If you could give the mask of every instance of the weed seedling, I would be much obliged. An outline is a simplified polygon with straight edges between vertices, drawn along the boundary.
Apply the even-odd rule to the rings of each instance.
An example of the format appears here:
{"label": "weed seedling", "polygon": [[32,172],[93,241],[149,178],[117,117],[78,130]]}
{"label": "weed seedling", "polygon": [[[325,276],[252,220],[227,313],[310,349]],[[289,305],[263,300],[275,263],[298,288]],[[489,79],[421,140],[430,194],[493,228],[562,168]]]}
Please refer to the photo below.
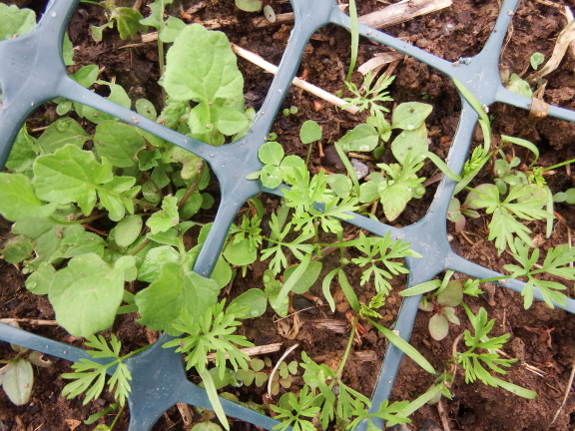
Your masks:
{"label": "weed seedling", "polygon": [[[9,399],[16,405],[20,406],[28,402],[32,391],[34,380],[32,365],[43,367],[48,367],[52,365],[51,361],[43,359],[43,354],[11,343],[11,347],[17,354],[14,358],[6,359],[0,359],[0,364],[7,364],[0,368],[0,385]],[[11,323],[11,326],[20,327],[15,323]]]}

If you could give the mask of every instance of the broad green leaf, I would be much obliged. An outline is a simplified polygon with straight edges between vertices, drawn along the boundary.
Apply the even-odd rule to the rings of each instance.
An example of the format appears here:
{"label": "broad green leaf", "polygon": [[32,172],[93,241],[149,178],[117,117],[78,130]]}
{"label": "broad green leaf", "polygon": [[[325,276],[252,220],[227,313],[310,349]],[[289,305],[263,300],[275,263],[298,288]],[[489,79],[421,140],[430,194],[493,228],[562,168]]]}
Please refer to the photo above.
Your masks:
{"label": "broad green leaf", "polygon": [[242,130],[248,125],[248,121],[246,117],[242,112],[230,107],[221,107],[216,104],[212,104],[210,107],[212,121],[220,132],[225,135],[230,136],[240,132]]}
{"label": "broad green leaf", "polygon": [[178,263],[181,259],[179,254],[172,246],[161,246],[159,247],[154,247],[148,252],[141,265],[138,272],[138,280],[151,283],[157,280],[161,275],[163,266],[168,263]]}
{"label": "broad green leaf", "polygon": [[153,214],[148,220],[146,224],[150,229],[153,234],[166,231],[179,223],[179,215],[177,205],[177,198],[173,196],[166,196],[163,201],[162,206],[162,210]]}
{"label": "broad green leaf", "polygon": [[120,221],[125,215],[127,211],[130,214],[134,212],[134,204],[132,198],[136,196],[140,189],[140,186],[132,187],[135,182],[135,177],[114,177],[111,181],[105,184],[98,189],[98,196],[99,194],[101,204],[109,211],[108,217],[113,221]]}
{"label": "broad green leaf", "polygon": [[209,31],[199,24],[193,24],[182,31],[167,54],[167,64],[163,84],[169,96],[175,100],[193,100],[199,102],[211,103],[215,102],[216,98],[231,99],[243,93],[243,78],[237,66],[237,60],[224,33],[213,31]]}
{"label": "broad green leaf", "polygon": [[2,254],[7,262],[15,264],[23,261],[31,256],[34,249],[34,245],[33,241],[29,238],[25,236],[21,235],[17,235],[7,240],[2,251]]}
{"label": "broad green leaf", "polygon": [[25,171],[30,167],[40,152],[40,148],[36,145],[36,140],[28,134],[24,126],[19,132],[13,146],[6,163],[7,168],[16,173]]}
{"label": "broad green leaf", "polygon": [[29,178],[21,174],[16,174],[0,173],[0,214],[9,221],[15,221],[33,218],[38,218],[47,217],[55,211],[56,204],[44,204],[36,195]]}
{"label": "broad green leaf", "polygon": [[121,220],[117,225],[115,229],[115,239],[116,243],[122,247],[127,247],[133,243],[137,238],[139,236],[143,226],[142,217],[141,215],[131,215]]}
{"label": "broad green leaf", "polygon": [[379,136],[375,128],[366,124],[360,124],[341,138],[339,143],[343,151],[350,152],[348,151],[365,152],[373,151],[377,145],[379,140]]}
{"label": "broad green leaf", "polygon": [[264,291],[256,288],[252,288],[240,295],[231,302],[229,307],[234,307],[234,309],[240,309],[245,308],[243,315],[237,315],[238,318],[254,318],[263,315],[267,307],[267,299]]}
{"label": "broad green leaf", "polygon": [[[74,233],[62,239],[59,250],[61,258],[71,258],[80,255],[90,253],[94,253],[101,257],[104,255],[105,242],[101,237],[93,233],[82,230]],[[51,258],[55,258],[58,254],[54,254]]]}
{"label": "broad green leaf", "polygon": [[261,162],[266,165],[270,165],[279,166],[281,162],[284,157],[285,153],[282,146],[277,142],[266,142],[259,148],[258,152],[258,156]]}
{"label": "broad green leaf", "polygon": [[143,25],[155,27],[157,29],[159,29],[161,21],[163,21],[163,16],[165,5],[172,4],[173,0],[155,0],[154,2],[149,4],[148,6],[151,10],[151,15],[139,21]]}
{"label": "broad green leaf", "polygon": [[23,35],[36,27],[36,16],[33,10],[25,8],[20,9],[15,5],[8,6],[2,3],[0,6],[0,40],[7,39],[12,39],[16,36]]}
{"label": "broad green leaf", "polygon": [[136,155],[139,150],[146,147],[146,142],[131,126],[115,121],[106,120],[101,122],[96,126],[96,130],[93,138],[95,151],[101,157],[105,157],[114,167],[129,167],[136,166],[138,162]]}
{"label": "broad green leaf", "polygon": [[[311,286],[316,282],[320,274],[322,267],[322,263],[318,261],[311,261],[304,272],[300,277],[292,291],[293,292],[298,294],[302,294],[308,291]],[[284,280],[287,282],[293,274],[300,264],[296,264],[298,265],[293,265],[287,268],[284,273]]]}
{"label": "broad green leaf", "polygon": [[[109,328],[112,324],[123,297],[124,283],[124,269],[112,268],[96,254],[90,253],[72,258],[67,266],[56,273],[49,294],[49,299],[56,313],[56,320],[71,334],[78,337],[88,337],[99,331]],[[135,259],[130,256],[134,264]]]}
{"label": "broad green leaf", "polygon": [[330,187],[339,198],[344,199],[350,196],[352,185],[352,181],[346,176],[342,174],[334,174],[327,176],[326,181]]}
{"label": "broad green leaf", "polygon": [[391,127],[392,129],[399,128],[408,131],[412,131],[422,126],[425,120],[434,109],[431,105],[418,102],[407,102],[399,105],[393,112],[393,119]]}
{"label": "broad green leaf", "polygon": [[169,16],[165,23],[163,28],[159,36],[160,40],[164,43],[171,43],[175,41],[182,31],[186,28],[186,24],[181,20],[173,16]]}
{"label": "broad green leaf", "polygon": [[219,289],[221,289],[229,284],[233,277],[234,273],[229,265],[222,256],[220,256],[212,273],[210,277],[212,279],[216,282]]}
{"label": "broad green leaf", "polygon": [[395,158],[403,165],[408,152],[411,151],[413,156],[417,158],[418,161],[425,159],[428,146],[427,130],[424,123],[416,129],[405,130],[400,133],[394,140],[391,145],[392,152]]}
{"label": "broad green leaf", "polygon": [[248,265],[254,262],[257,258],[257,250],[255,247],[251,246],[250,241],[246,238],[239,241],[230,241],[224,250],[223,255],[228,262],[233,265],[240,266]]}
{"label": "broad green leaf", "polygon": [[204,315],[206,309],[216,303],[219,290],[216,281],[201,276],[185,268],[181,264],[168,262],[163,266],[160,277],[146,288],[136,294],[136,302],[141,316],[140,323],[152,329],[159,329],[164,330],[170,334],[176,335],[172,324],[177,321],[182,309],[186,309],[192,316]]}
{"label": "broad green leaf", "polygon": [[54,267],[50,264],[45,262],[46,263],[41,264],[38,269],[31,274],[26,280],[25,284],[27,289],[32,292],[36,294],[48,294],[51,288],[52,283],[55,273]]}
{"label": "broad green leaf", "polygon": [[90,66],[85,66],[73,74],[70,75],[70,79],[71,78],[84,87],[87,88],[94,84],[96,81],[99,73],[99,69],[97,65],[88,65]]}
{"label": "broad green leaf", "polygon": [[[59,248],[63,240],[79,232],[83,232],[84,228],[80,225],[74,225],[64,226],[50,220],[45,219],[29,219],[18,221],[12,228],[13,233],[27,236],[34,240],[36,259],[32,262],[28,262],[28,267],[33,270],[45,262],[51,262],[60,256]],[[52,217],[55,217],[57,213]]]}
{"label": "broad green leaf", "polygon": [[68,144],[71,144],[81,149],[86,141],[92,138],[90,136],[80,125],[80,124],[71,118],[63,117],[65,118],[60,118],[53,123],[45,130],[37,141],[37,143],[45,153],[53,153]]}
{"label": "broad green leaf", "polygon": [[179,147],[174,146],[171,150],[163,154],[162,159],[163,163],[177,162],[182,163],[181,176],[184,179],[190,179],[195,178],[195,176],[199,174],[203,165],[203,159]]}
{"label": "broad green leaf", "polygon": [[[197,213],[200,209],[203,201],[202,196],[199,191],[195,190],[191,195],[189,195],[183,206],[180,207],[179,210],[180,219],[184,220],[188,220]],[[179,203],[184,196],[189,190],[183,189],[179,189],[176,195]]]}
{"label": "broad green leaf", "polygon": [[537,71],[538,66],[542,64],[543,64],[545,58],[543,54],[539,52],[536,52],[530,56],[530,63],[533,69]]}
{"label": "broad green leaf", "polygon": [[74,202],[78,203],[85,215],[90,215],[96,203],[96,190],[102,184],[112,181],[112,166],[104,159],[100,165],[96,160],[93,153],[79,149],[73,145],[69,144],[50,155],[42,156],[35,161],[33,168],[35,176],[33,181],[37,196],[42,199],[63,204]]}
{"label": "broad green leaf", "polygon": [[19,406],[27,403],[29,399],[32,390],[34,378],[33,377],[33,370],[30,362],[23,358],[18,358],[16,361],[9,364],[3,369],[3,381],[2,385],[5,392],[9,399],[15,404]]}
{"label": "broad green leaf", "polygon": [[507,89],[514,93],[527,98],[533,98],[533,92],[528,82],[522,79],[516,74],[512,74],[506,86]]}
{"label": "broad green leaf", "polygon": [[152,121],[156,121],[157,115],[156,109],[152,103],[146,99],[142,98],[135,101],[135,106],[138,113],[146,118],[150,119]]}
{"label": "broad green leaf", "polygon": [[[122,86],[105,81],[99,80],[97,83],[101,85],[107,85],[110,89],[110,94],[106,99],[119,105],[127,109],[130,109],[132,104],[131,100]],[[117,118],[105,113],[99,111],[91,107],[80,105],[76,103],[75,106],[76,110],[80,116],[87,119],[95,124],[108,120],[117,121]]]}
{"label": "broad green leaf", "polygon": [[118,31],[122,40],[128,39],[128,37],[132,38],[136,35],[139,30],[146,32],[147,30],[147,26],[141,24],[140,22],[143,18],[141,14],[136,10],[132,8],[126,7],[120,7],[116,9],[116,16]]}
{"label": "broad green leaf", "polygon": [[312,120],[307,120],[302,126],[300,130],[300,139],[303,144],[309,144],[313,142],[319,141],[322,137],[322,130],[318,123]]}

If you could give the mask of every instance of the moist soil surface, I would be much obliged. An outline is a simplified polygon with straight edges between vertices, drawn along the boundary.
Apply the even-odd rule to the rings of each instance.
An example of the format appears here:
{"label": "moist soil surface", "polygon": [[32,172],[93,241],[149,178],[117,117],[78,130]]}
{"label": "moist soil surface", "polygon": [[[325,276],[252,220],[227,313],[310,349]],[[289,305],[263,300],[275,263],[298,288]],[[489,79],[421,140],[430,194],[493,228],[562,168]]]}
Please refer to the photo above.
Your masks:
{"label": "moist soil surface", "polygon": [[[518,359],[504,379],[538,393],[536,400],[522,399],[504,390],[477,383],[466,384],[460,371],[451,387],[453,400],[442,399],[443,418],[452,430],[575,430],[575,399],[570,395],[561,409],[575,359],[575,316],[558,309],[551,309],[538,301],[528,310],[523,309],[523,297],[499,286],[487,285],[483,296],[464,299],[474,312],[483,306],[496,322],[492,335],[511,334],[503,354]],[[103,42],[95,43],[90,36],[89,26],[104,24],[103,9],[96,5],[80,3],[67,30],[74,47],[76,65],[69,68],[70,74],[89,63],[104,68],[99,78],[123,85],[133,101],[144,96],[160,108],[162,99],[156,43],[141,43],[139,36],[130,41],[121,41],[114,30],[105,30]],[[451,62],[479,53],[492,30],[500,5],[494,1],[459,0],[452,6],[383,30]],[[34,369],[35,381],[29,404],[17,407],[0,393],[0,431],[92,430],[95,426],[81,423],[113,400],[107,395],[84,406],[80,397],[69,401],[60,395],[65,382],[59,375],[70,371],[70,362],[51,357],[52,367]],[[260,318],[244,322],[240,332],[257,345],[282,341],[282,351],[297,342],[300,347],[287,360],[298,359],[302,349],[313,359],[336,367],[348,340],[345,299],[334,314],[304,298],[295,308],[313,308],[297,314],[302,327],[294,331],[294,317],[279,322],[270,310]],[[450,79],[410,57],[396,62],[390,94],[396,102],[420,101],[434,105],[426,124],[430,133],[430,150],[445,158],[457,126],[461,103]],[[231,41],[278,65],[293,25],[289,23],[256,27],[253,20],[262,18],[261,13],[251,14],[238,10],[231,1],[182,1],[169,6],[168,13],[226,32]],[[298,107],[297,114],[286,116],[279,114],[272,129],[288,154],[306,155],[307,149],[299,142],[298,132],[304,120],[315,119],[323,128],[325,157],[313,150],[310,169],[344,172],[331,144],[365,118],[335,108],[293,87],[285,99],[283,108]],[[524,1],[520,4],[499,62],[502,70],[520,74],[527,70],[530,56],[537,51],[550,58],[557,36],[567,22],[562,13],[569,1]],[[495,141],[502,133],[531,140],[540,148],[542,166],[549,166],[574,157],[575,124],[549,118],[534,122],[525,111],[496,104],[490,112]],[[334,25],[319,29],[306,49],[297,75],[332,93],[341,91],[350,56],[350,34]],[[32,294],[24,287],[25,278],[17,267],[0,260],[0,318],[54,320],[54,313],[46,297]],[[386,350],[385,339],[367,323],[366,330],[343,374],[344,383],[370,397]],[[453,250],[465,258],[500,272],[513,260],[509,254],[498,254],[487,238],[489,217],[470,221],[459,234],[449,222]],[[449,335],[439,342],[432,339],[427,328],[430,313],[419,312],[410,342],[438,369],[451,357],[454,340],[463,330],[471,328],[462,308],[457,308],[461,326],[451,325]],[[567,54],[560,67],[547,78],[546,102],[575,110],[574,60]],[[408,358],[403,360],[390,400],[412,400],[427,390],[435,379]],[[530,223],[538,247],[544,250],[567,242],[575,220],[572,206],[556,204],[559,219],[550,238],[546,238],[543,223]],[[157,335],[136,323],[137,314],[119,316],[111,331],[122,340],[127,353],[156,340]],[[245,60],[237,60],[245,79],[246,105],[259,109],[273,77]],[[445,430],[437,405],[426,405],[413,414],[406,430]],[[435,187],[432,181],[424,198],[411,204],[394,223],[399,226],[411,225],[423,216],[432,199]],[[36,334],[81,347],[82,341],[71,336],[58,326],[22,322],[20,326]],[[395,288],[382,311],[380,323],[390,326],[396,317],[407,277],[400,277],[392,281]],[[240,278],[224,293],[232,299],[251,287],[261,287],[261,276],[267,265],[254,264],[244,280]],[[49,125],[57,117],[54,103],[47,103],[31,116],[28,126],[31,131]],[[572,172],[563,166],[547,178],[553,193],[575,186]],[[153,429],[157,431],[187,429],[176,407],[163,414]],[[360,39],[358,65],[390,48]],[[260,403],[264,390],[255,386],[227,389],[242,399]],[[359,271],[347,273],[361,300],[373,296],[373,285],[359,286]],[[358,1],[359,16],[385,7],[386,1]],[[45,2],[19,0],[18,5],[33,8],[40,16]],[[287,1],[272,2],[276,14],[291,11]],[[262,201],[271,212],[279,203],[274,196],[262,196]],[[129,415],[124,411],[114,430],[127,430]],[[0,342],[0,357],[15,356],[8,345]],[[8,237],[11,223],[1,221],[2,241]],[[437,172],[431,164],[426,164],[423,175],[431,179]],[[242,431],[256,427],[235,421],[231,428]],[[325,268],[337,265],[337,258],[330,255],[324,259]],[[481,172],[478,182],[491,179],[490,167]],[[358,230],[349,224],[343,237],[358,235]],[[140,10],[145,17],[151,13],[146,0]],[[363,78],[356,72],[351,80],[359,85]],[[295,377],[292,387],[297,390],[303,381]],[[110,424],[114,417],[108,416],[96,422]],[[473,137],[476,144],[482,140],[479,129]],[[567,294],[573,298],[573,285],[569,282]],[[274,364],[282,352],[269,355]],[[106,87],[94,89],[106,97]],[[375,168],[374,160],[367,160],[368,167]],[[321,297],[321,288],[311,292]]]}

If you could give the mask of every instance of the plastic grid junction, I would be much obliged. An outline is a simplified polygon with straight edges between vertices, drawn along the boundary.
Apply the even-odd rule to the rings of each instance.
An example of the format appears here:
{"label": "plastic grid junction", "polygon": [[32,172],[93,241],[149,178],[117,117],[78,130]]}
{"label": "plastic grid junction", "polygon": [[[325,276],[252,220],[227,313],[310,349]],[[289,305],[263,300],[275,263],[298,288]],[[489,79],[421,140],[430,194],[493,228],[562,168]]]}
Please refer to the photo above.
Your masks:
{"label": "plastic grid junction", "polygon": [[[281,196],[281,190],[267,190],[257,181],[247,181],[244,176],[262,168],[257,153],[269,132],[273,121],[299,65],[305,46],[316,29],[331,23],[350,29],[350,18],[338,8],[336,0],[290,0],[295,14],[295,24],[276,76],[249,132],[238,141],[216,148],[177,133],[117,105],[84,88],[68,77],[62,54],[62,41],[69,20],[79,0],[51,0],[37,27],[32,31],[15,39],[0,41],[0,86],[3,96],[3,105],[0,110],[0,166],[4,166],[18,132],[30,114],[43,103],[61,97],[90,106],[150,132],[205,159],[219,180],[222,196],[215,223],[193,269],[204,277],[210,274],[220,253],[228,230],[238,211],[249,198],[263,191]],[[164,336],[150,348],[126,361],[133,377],[131,394],[128,399],[131,415],[129,431],[148,431],[163,413],[178,402],[207,408],[211,406],[205,391],[187,380],[182,358],[171,349],[160,348],[168,337]],[[422,255],[423,259],[405,258],[410,272],[407,286],[413,286],[431,279],[448,268],[477,278],[497,277],[498,273],[468,261],[452,252],[447,238],[446,213],[456,183],[444,176],[426,215],[415,224],[402,228],[397,228],[357,215],[348,222],[382,237],[389,231],[393,238],[411,242],[411,248]],[[480,53],[453,64],[379,31],[360,24],[359,33],[365,37],[400,51],[460,81],[485,107],[500,102],[529,110],[531,100],[512,93],[502,85],[499,75],[498,61],[502,45],[519,0],[505,0],[491,35]],[[41,337],[5,324],[0,324],[0,340],[16,344],[54,356],[72,361],[90,357],[85,350]],[[478,115],[462,96],[461,116],[448,157],[448,166],[455,172],[460,172],[467,156]],[[373,409],[389,397],[403,354],[391,343],[387,350],[372,399]],[[277,424],[275,420],[221,398],[226,414],[269,430]],[[421,296],[403,299],[395,328],[405,340],[409,340]],[[548,115],[575,122],[575,112],[550,105]],[[515,280],[508,280],[501,286],[520,292],[525,283]],[[575,300],[569,298],[564,309],[575,315]],[[362,422],[356,430],[364,431],[368,425]],[[535,298],[542,300],[541,294],[536,289]]]}

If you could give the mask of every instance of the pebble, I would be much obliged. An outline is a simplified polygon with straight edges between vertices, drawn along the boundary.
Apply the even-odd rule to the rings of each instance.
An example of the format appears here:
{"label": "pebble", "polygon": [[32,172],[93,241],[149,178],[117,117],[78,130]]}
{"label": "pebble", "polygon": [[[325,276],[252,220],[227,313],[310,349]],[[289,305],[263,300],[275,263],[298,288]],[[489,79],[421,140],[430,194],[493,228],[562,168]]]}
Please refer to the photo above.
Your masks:
{"label": "pebble", "polygon": [[351,163],[357,176],[358,180],[363,178],[367,176],[369,173],[369,167],[365,164],[357,159],[353,158],[351,158]]}

